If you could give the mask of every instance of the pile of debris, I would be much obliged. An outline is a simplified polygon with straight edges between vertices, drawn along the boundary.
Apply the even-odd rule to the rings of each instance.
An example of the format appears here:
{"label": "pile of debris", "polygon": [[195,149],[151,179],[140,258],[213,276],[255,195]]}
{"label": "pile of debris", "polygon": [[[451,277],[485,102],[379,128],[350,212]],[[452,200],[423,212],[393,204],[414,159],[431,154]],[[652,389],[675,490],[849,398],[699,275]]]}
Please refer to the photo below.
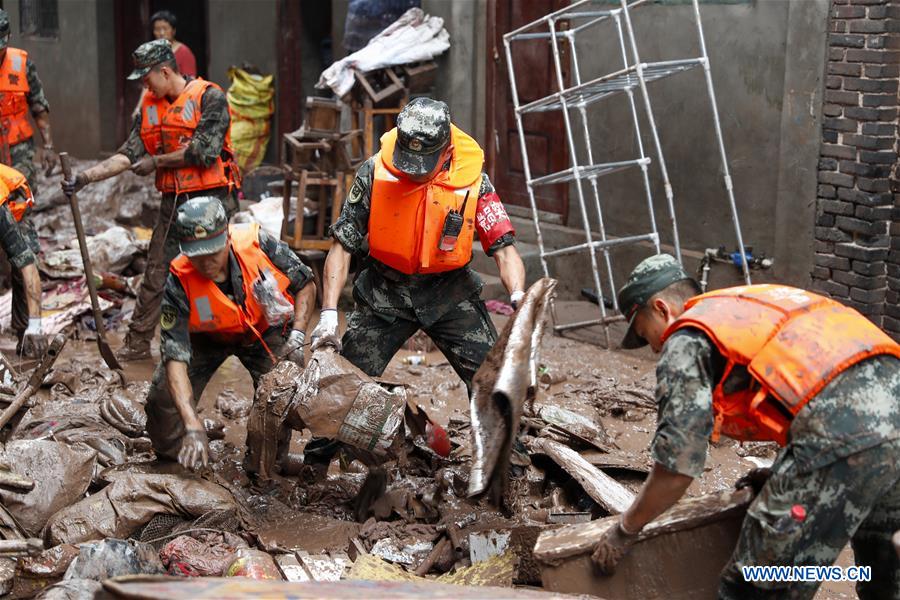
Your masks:
{"label": "pile of debris", "polygon": [[[88,228],[88,245],[94,269],[96,287],[100,290],[100,306],[107,320],[107,329],[114,329],[128,319],[134,305],[134,298],[145,268],[151,229],[160,202],[151,177],[141,178],[127,171],[118,177],[93,184],[79,193],[84,218]],[[51,335],[64,332],[75,338],[91,338],[96,330],[94,322],[78,244],[69,204],[60,187],[61,172],[46,177],[42,171],[38,177],[38,200],[32,210],[32,219],[39,236],[42,253],[38,258],[38,267],[41,273],[43,292],[42,304],[44,333]],[[0,330],[9,329],[11,314],[11,292],[7,291],[0,299]],[[75,162],[78,169],[87,168],[88,162]]]}

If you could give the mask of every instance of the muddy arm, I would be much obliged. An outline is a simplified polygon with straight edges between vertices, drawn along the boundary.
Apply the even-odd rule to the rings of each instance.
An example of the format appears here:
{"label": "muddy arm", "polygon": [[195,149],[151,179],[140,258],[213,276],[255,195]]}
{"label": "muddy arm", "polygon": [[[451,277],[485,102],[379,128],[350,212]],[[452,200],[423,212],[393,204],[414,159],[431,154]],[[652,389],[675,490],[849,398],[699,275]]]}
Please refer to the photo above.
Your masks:
{"label": "muddy arm", "polygon": [[307,326],[315,306],[316,296],[316,285],[311,279],[307,284],[296,293],[294,305],[294,316],[293,329],[301,331],[306,331]]}
{"label": "muddy arm", "polygon": [[623,514],[622,523],[626,530],[634,532],[638,531],[672,506],[683,496],[694,479],[690,476],[670,471],[658,463],[654,463],[653,469],[634,502]]}
{"label": "muddy arm", "polygon": [[323,276],[323,309],[335,309],[341,292],[347,280],[352,255],[345,249],[341,243],[333,243],[325,260]]}
{"label": "muddy arm", "polygon": [[96,182],[110,178],[120,174],[127,170],[131,167],[131,162],[129,158],[123,154],[114,154],[114,155],[91,167],[82,172],[88,182]]}
{"label": "muddy arm", "polygon": [[186,147],[173,152],[156,156],[155,159],[156,166],[162,168],[175,168],[187,166],[189,163],[185,160]]}
{"label": "muddy arm", "polygon": [[39,273],[36,264],[32,262],[21,269],[21,273],[25,283],[28,314],[30,318],[41,318],[41,285]]}
{"label": "muddy arm", "polygon": [[497,250],[494,254],[494,258],[498,268],[501,280],[508,293],[511,294],[516,291],[524,291],[525,287],[525,269],[524,264],[515,246],[510,245]]}
{"label": "muddy arm", "polygon": [[186,363],[170,359],[166,364],[167,384],[174,403],[182,419],[185,429],[203,432],[204,428],[197,415],[192,403],[193,393]]}

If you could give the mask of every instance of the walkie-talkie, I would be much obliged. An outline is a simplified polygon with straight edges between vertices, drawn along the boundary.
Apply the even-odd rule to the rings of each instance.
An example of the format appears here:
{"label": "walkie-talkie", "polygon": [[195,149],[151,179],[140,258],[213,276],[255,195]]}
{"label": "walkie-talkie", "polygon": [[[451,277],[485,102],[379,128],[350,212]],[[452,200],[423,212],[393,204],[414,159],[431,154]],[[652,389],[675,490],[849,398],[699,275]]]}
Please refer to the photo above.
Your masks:
{"label": "walkie-talkie", "polygon": [[451,209],[446,216],[441,235],[438,247],[440,251],[446,252],[450,252],[454,250],[463,224],[463,218],[470,190],[467,190],[461,209],[458,211]]}

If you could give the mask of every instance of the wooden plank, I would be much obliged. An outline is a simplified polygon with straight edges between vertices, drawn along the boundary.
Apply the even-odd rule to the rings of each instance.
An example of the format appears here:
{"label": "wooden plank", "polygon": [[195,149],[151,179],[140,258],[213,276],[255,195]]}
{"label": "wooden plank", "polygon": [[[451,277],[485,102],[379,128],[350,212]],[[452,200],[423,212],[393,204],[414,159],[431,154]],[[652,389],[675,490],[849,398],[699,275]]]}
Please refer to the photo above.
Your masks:
{"label": "wooden plank", "polygon": [[[683,499],[653,521],[646,525],[639,535],[638,541],[693,528],[726,519],[736,514],[743,514],[753,497],[752,490],[746,488],[738,491],[728,490],[693,498]],[[552,564],[566,558],[591,552],[594,545],[605,530],[618,524],[619,516],[612,516],[583,524],[572,525],[555,530],[545,532],[540,536],[534,549],[535,558],[541,562]]]}
{"label": "wooden plank", "polygon": [[532,452],[544,453],[568,473],[584,488],[586,493],[597,503],[613,514],[621,513],[629,507],[634,500],[634,495],[615,480],[608,476],[585,460],[576,452],[570,448],[558,442],[544,438],[532,438],[527,444]]}

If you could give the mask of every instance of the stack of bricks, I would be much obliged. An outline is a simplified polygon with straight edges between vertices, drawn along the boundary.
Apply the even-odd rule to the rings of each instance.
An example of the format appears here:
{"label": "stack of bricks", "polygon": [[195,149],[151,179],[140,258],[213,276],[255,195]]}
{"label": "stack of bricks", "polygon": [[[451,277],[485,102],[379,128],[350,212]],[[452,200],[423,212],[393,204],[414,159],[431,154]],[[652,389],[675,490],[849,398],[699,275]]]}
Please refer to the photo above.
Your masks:
{"label": "stack of bricks", "polygon": [[900,66],[900,0],[833,0],[830,17],[823,113],[823,136],[818,167],[818,186],[815,231],[815,261],[812,275],[814,288],[858,310],[900,340],[900,227],[891,223],[900,217],[900,194],[894,195],[891,187],[900,188],[900,180],[892,187],[892,171],[897,161],[898,83]]}

